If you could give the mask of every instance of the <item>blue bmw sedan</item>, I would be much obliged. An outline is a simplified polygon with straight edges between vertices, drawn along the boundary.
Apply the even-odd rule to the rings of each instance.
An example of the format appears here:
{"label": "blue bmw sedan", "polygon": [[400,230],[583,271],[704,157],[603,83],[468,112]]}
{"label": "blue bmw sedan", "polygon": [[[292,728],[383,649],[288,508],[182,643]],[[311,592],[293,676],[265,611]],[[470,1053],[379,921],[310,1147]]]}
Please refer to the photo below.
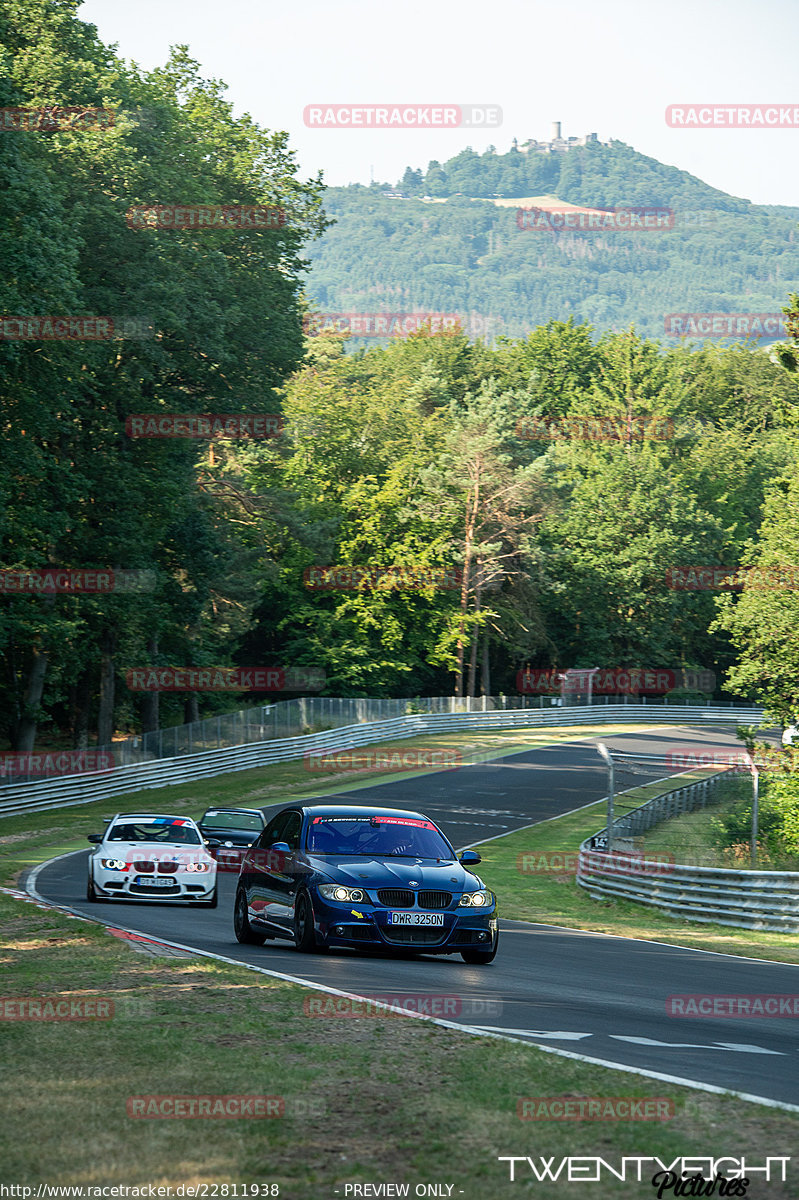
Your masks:
{"label": "blue bmw sedan", "polygon": [[497,898],[471,869],[481,861],[478,853],[466,849],[459,857],[440,829],[423,814],[404,810],[320,804],[287,808],[276,814],[243,858],[234,905],[234,930],[238,942],[262,945],[267,939],[290,939],[302,953],[331,947],[438,954],[459,953],[468,964],[491,963],[498,949]]}

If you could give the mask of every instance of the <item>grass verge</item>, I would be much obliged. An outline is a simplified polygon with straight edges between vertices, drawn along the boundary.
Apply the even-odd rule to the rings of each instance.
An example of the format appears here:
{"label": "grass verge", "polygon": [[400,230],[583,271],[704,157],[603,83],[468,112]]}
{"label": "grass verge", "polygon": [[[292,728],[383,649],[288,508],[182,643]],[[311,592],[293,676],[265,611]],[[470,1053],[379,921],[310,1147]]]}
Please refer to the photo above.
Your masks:
{"label": "grass verge", "polygon": [[[40,1183],[82,1186],[278,1185],[280,1196],[298,1200],[335,1200],[348,1184],[386,1182],[449,1186],[466,1200],[519,1195],[500,1154],[589,1155],[617,1164],[622,1155],[657,1156],[669,1162],[680,1156],[790,1154],[799,1136],[799,1116],[546,1054],[530,1046],[475,1036],[407,1018],[309,1019],[304,1012],[305,988],[205,959],[145,958],[98,927],[0,895],[0,959],[6,971],[5,998],[113,999],[113,1019],[80,1022],[0,1021],[2,1052],[0,1150],[3,1180],[34,1187]],[[516,1108],[521,1097],[662,1097],[674,1102],[674,1117],[663,1122],[520,1122]],[[128,1116],[128,1099],[174,1096],[266,1096],[283,1098],[284,1116],[270,1119],[150,1119]],[[609,1179],[592,1185],[592,1200],[639,1194],[641,1185]],[[768,1185],[769,1200],[799,1195],[790,1180]],[[464,987],[474,985],[474,970],[464,967]],[[550,1194],[562,1184],[539,1184],[540,1191]]]}

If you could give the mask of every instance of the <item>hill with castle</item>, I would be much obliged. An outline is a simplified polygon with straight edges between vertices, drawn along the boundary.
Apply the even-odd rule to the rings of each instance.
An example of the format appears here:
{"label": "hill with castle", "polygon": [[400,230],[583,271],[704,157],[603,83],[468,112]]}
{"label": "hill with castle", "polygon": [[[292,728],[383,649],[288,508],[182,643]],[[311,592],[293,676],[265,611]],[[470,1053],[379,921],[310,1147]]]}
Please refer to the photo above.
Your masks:
{"label": "hill with castle", "polygon": [[[461,314],[463,327],[473,334],[521,336],[551,319],[586,321],[598,332],[635,326],[641,334],[663,340],[667,313],[779,313],[790,291],[799,291],[799,208],[760,206],[722,192],[676,166],[664,164],[619,141],[600,142],[595,133],[563,138],[559,121],[554,123],[549,141],[526,140],[501,154],[493,145],[480,154],[468,147],[446,161],[431,160],[425,168],[409,166],[398,181],[330,188],[325,194],[325,209],[337,222],[307,250],[310,263],[307,293],[316,309],[323,312],[428,312]],[[534,206],[591,209],[649,208],[673,212],[670,227],[645,232],[529,228],[519,219],[519,211]]]}

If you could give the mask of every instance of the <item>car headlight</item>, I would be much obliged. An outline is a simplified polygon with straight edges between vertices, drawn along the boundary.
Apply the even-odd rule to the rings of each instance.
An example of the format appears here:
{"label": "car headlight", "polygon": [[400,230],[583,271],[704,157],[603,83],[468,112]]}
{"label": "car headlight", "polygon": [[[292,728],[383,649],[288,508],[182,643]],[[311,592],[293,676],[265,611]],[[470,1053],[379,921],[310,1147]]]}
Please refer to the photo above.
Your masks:
{"label": "car headlight", "polygon": [[328,884],[319,885],[318,890],[321,896],[329,900],[333,900],[344,903],[355,903],[362,904],[370,902],[364,890],[360,888],[350,888],[342,885]]}
{"label": "car headlight", "polygon": [[459,907],[485,907],[490,906],[493,898],[492,893],[487,890],[481,890],[476,892],[464,893],[459,902]]}
{"label": "car headlight", "polygon": [[130,864],[123,860],[111,859],[101,859],[101,866],[106,869],[113,870],[124,870],[128,869]]}
{"label": "car headlight", "polygon": [[189,872],[196,872],[200,873],[209,871],[210,867],[206,862],[189,862],[186,866],[186,870]]}

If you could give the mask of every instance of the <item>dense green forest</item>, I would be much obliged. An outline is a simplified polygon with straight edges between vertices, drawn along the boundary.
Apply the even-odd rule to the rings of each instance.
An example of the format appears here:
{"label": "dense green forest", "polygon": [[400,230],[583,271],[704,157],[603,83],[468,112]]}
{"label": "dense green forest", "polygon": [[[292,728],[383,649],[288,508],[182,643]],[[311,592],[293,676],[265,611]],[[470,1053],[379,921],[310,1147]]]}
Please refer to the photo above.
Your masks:
{"label": "dense green forest", "polygon": [[[555,190],[564,200],[704,207],[724,214],[712,229],[591,243],[515,232],[513,214],[458,197],[441,206],[382,198],[372,189],[324,190],[321,179],[300,180],[286,136],[233,116],[221,82],[204,79],[184,46],[161,69],[142,73],[104,45],[69,0],[10,0],[1,18],[0,106],[104,108],[116,116],[103,126],[46,124],[0,135],[3,331],[18,317],[99,316],[115,320],[113,336],[95,339],[0,338],[0,532],[4,573],[60,568],[143,572],[146,588],[105,593],[0,595],[0,737],[17,752],[54,742],[78,747],[254,701],[261,694],[131,692],[127,672],[147,667],[287,667],[324,672],[327,695],[400,696],[515,692],[520,668],[573,666],[699,668],[718,673],[718,695],[760,698],[786,716],[799,701],[798,592],[744,588],[742,594],[669,588],[667,571],[690,564],[784,567],[799,563],[799,379],[791,359],[749,346],[662,346],[646,334],[641,287],[660,308],[721,307],[728,286],[758,310],[783,308],[798,273],[795,215],[768,214],[616,145],[518,165],[514,157],[462,155],[411,184],[424,193],[456,188]],[[380,307],[513,313],[531,332],[486,342],[431,330],[360,349],[333,335],[302,337],[308,296],[335,308],[361,308],[380,286]],[[282,435],[265,439],[135,438],[125,431],[136,414],[282,414]],[[136,226],[128,211],[165,205],[272,206],[285,218],[271,228]],[[602,417],[604,437],[524,434],[534,417],[566,430]],[[343,588],[319,569],[342,567]],[[668,436],[644,436],[652,421]]]}
{"label": "dense green forest", "polygon": [[[653,160],[619,141],[607,146],[597,142],[554,154],[465,150],[443,164],[431,162],[426,173],[409,167],[400,183],[328,189],[324,206],[335,222],[308,250],[311,266],[307,289],[314,308],[323,313],[409,311],[459,313],[470,336],[522,336],[553,318],[590,322],[599,332],[635,328],[646,337],[676,344],[665,328],[666,313],[780,312],[787,292],[799,288],[799,209],[760,207],[712,188],[687,173]],[[519,229],[516,206],[496,207],[494,197],[525,198],[548,195],[572,204],[604,209],[645,207],[671,210],[672,228],[635,232]]]}

